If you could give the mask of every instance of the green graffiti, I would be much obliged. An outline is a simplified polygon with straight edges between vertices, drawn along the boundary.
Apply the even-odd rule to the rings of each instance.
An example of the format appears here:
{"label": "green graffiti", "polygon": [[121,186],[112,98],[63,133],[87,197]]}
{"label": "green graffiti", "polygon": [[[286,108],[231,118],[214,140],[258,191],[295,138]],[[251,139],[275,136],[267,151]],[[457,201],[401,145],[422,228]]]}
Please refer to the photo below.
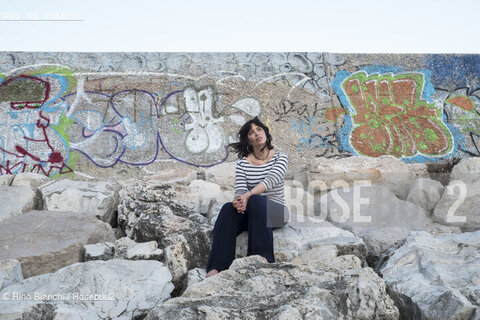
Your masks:
{"label": "green graffiti", "polygon": [[438,139],[438,137],[434,130],[430,129],[425,129],[424,131],[424,135],[427,140],[431,142],[436,142]]}
{"label": "green graffiti", "polygon": [[72,74],[72,70],[69,68],[61,66],[50,66],[52,67],[48,67],[32,71],[28,73],[28,75],[33,76],[45,74],[57,74],[63,76],[68,80],[68,84],[69,86],[66,91],[66,92],[70,92],[74,87],[76,84],[76,79]]}
{"label": "green graffiti", "polygon": [[[54,131],[60,135],[65,142],[67,146],[68,151],[70,146],[68,131],[75,122],[73,119],[68,118],[62,114],[59,121],[58,125],[52,125],[50,126]],[[79,153],[69,151],[69,159],[67,164],[66,162],[66,167],[70,168],[73,172],[64,173],[61,171],[51,176],[55,178],[64,177],[74,177],[74,166],[78,163],[79,157]]]}
{"label": "green graffiti", "polygon": [[[353,111],[348,112],[352,120],[352,130],[350,134],[350,144],[359,154],[376,157],[381,155],[388,154],[398,157],[412,157],[418,154],[432,156],[446,155],[453,150],[453,137],[442,118],[442,109],[423,99],[422,95],[425,87],[425,77],[421,72],[377,74],[367,74],[364,70],[351,75],[342,81],[341,87]],[[362,142],[368,135],[370,139],[369,143]]]}

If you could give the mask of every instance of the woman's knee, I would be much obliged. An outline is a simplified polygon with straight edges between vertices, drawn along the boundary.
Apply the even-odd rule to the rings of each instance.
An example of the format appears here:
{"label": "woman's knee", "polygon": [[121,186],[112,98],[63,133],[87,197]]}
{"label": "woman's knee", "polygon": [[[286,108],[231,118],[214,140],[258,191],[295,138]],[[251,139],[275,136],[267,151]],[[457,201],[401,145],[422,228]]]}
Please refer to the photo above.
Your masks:
{"label": "woman's knee", "polygon": [[250,205],[264,205],[266,202],[266,197],[261,195],[254,195],[249,198],[248,203]]}
{"label": "woman's knee", "polygon": [[221,212],[224,211],[230,212],[231,211],[234,209],[233,204],[232,202],[228,202],[224,204],[221,209]]}
{"label": "woman's knee", "polygon": [[219,214],[218,215],[219,217],[222,216],[224,217],[232,215],[235,209],[232,202],[228,202],[224,204],[220,210]]}

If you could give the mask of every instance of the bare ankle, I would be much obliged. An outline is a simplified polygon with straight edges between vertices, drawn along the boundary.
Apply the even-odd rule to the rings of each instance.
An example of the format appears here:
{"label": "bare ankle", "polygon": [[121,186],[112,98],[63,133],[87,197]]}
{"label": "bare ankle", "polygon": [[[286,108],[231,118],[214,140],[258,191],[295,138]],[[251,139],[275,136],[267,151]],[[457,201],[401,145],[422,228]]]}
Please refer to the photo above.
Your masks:
{"label": "bare ankle", "polygon": [[206,274],[206,278],[210,277],[219,273],[218,272],[216,269],[213,269],[211,270]]}

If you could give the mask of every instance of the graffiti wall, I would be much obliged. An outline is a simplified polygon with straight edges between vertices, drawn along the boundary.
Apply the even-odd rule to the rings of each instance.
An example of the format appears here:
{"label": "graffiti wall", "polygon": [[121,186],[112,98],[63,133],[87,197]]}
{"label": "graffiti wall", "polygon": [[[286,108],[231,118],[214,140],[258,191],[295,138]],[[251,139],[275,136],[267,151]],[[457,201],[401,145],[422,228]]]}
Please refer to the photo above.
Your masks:
{"label": "graffiti wall", "polygon": [[479,110],[480,96],[480,60],[478,55],[381,55],[314,53],[49,53],[0,52],[0,175],[33,172],[55,177],[63,175],[75,176],[103,172],[110,174],[119,168],[145,174],[167,166],[210,167],[237,158],[225,146],[237,140],[238,130],[244,122],[256,116],[266,123],[272,133],[274,146],[288,154],[291,168],[299,167],[313,157],[335,157],[392,155],[406,162],[425,162],[440,161],[455,157],[478,156],[480,144]]}

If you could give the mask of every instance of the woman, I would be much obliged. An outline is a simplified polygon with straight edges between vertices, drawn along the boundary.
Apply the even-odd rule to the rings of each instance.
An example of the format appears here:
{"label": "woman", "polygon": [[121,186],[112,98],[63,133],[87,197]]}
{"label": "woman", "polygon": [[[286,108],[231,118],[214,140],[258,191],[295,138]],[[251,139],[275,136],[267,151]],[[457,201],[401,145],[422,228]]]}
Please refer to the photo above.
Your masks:
{"label": "woman", "polygon": [[284,226],[288,223],[289,211],[285,205],[284,192],[284,177],[287,169],[288,159],[287,155],[274,149],[271,144],[272,138],[267,127],[256,117],[243,125],[239,132],[239,142],[228,145],[237,152],[239,159],[236,163],[236,183],[234,200],[223,205],[215,224],[213,232],[213,242],[206,270],[209,277],[229,268],[235,257],[236,237],[244,231],[248,231],[248,246],[247,255],[261,255],[265,261],[275,262],[273,250],[273,230]]}

